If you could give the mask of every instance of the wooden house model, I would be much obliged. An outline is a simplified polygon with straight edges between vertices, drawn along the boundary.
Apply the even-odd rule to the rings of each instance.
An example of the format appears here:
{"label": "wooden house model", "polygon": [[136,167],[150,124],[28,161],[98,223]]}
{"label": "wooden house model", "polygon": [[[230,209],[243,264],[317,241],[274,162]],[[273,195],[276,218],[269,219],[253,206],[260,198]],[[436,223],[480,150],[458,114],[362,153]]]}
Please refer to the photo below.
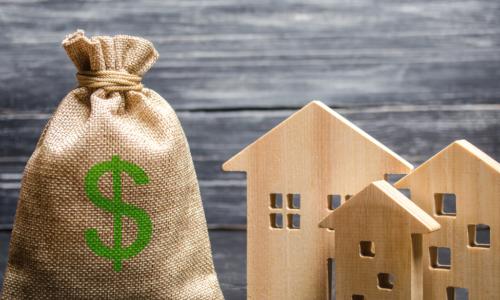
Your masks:
{"label": "wooden house model", "polygon": [[335,231],[336,281],[336,299],[351,299],[355,300],[376,299],[398,299],[421,300],[423,290],[422,277],[422,235],[439,229],[440,225],[431,217],[405,196],[386,181],[377,181],[372,183],[331,214],[321,222],[320,226]]}
{"label": "wooden house model", "polygon": [[349,197],[374,181],[384,179],[385,174],[407,174],[413,168],[408,162],[322,103],[314,100],[230,159],[223,166],[224,171],[242,171],[247,173],[247,299],[326,299],[328,294],[329,260],[335,257],[334,232],[318,226],[319,222]]}
{"label": "wooden house model", "polygon": [[395,184],[397,188],[409,188],[412,200],[440,223],[442,229],[423,238],[424,250],[423,254],[424,264],[424,299],[456,299],[460,292],[462,299],[500,299],[500,164],[464,139],[452,143]]}

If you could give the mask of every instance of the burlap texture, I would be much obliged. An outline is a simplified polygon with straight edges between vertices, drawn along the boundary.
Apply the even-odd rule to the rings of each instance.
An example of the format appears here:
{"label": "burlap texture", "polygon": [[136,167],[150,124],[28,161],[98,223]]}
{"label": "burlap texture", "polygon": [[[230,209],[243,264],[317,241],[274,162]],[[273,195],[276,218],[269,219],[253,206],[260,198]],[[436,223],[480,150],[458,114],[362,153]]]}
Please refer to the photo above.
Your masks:
{"label": "burlap texture", "polygon": [[[2,299],[223,299],[213,265],[207,229],[196,176],[186,138],[174,111],[162,97],[151,90],[106,93],[103,89],[79,87],[65,97],[47,125],[25,169],[9,252],[9,260],[4,282]],[[113,215],[93,204],[84,190],[85,176],[91,167],[101,162],[110,161],[113,155],[119,155],[121,159],[135,164],[144,170],[149,178],[149,184],[137,185],[127,173],[122,173],[122,201],[144,210],[150,217],[153,228],[150,242],[139,254],[123,261],[123,269],[118,272],[114,270],[112,261],[94,254],[86,243],[83,233],[90,228],[97,229],[100,239],[111,248],[113,244]],[[158,55],[152,44],[144,39],[128,36],[86,38],[80,30],[64,39],[63,46],[79,71],[118,70],[141,76],[153,65]],[[123,248],[136,240],[137,226],[135,219],[123,216]],[[99,191],[111,200],[114,194],[112,172],[107,172],[99,182]]]}

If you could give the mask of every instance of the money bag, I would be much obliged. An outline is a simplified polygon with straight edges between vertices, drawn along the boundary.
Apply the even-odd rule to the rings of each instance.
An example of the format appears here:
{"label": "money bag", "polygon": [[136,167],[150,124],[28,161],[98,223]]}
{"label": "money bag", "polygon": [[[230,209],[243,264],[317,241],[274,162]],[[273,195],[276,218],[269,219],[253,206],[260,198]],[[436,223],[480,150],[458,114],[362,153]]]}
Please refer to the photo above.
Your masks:
{"label": "money bag", "polygon": [[34,151],[25,168],[9,250],[9,259],[4,281],[2,299],[223,299],[213,264],[206,222],[192,159],[185,135],[173,109],[159,94],[142,86],[141,78],[156,61],[158,54],[150,42],[141,38],[123,35],[87,38],[81,30],[65,38],[62,45],[76,67],[79,87],[71,91],[62,101],[44,129]]}

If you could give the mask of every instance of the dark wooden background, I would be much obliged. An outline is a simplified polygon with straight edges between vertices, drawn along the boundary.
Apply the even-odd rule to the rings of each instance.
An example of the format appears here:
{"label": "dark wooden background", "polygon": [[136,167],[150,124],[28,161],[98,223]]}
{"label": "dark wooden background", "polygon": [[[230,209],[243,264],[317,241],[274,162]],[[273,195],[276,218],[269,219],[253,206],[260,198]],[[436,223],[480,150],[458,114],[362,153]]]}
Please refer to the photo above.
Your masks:
{"label": "dark wooden background", "polygon": [[0,0],[0,269],[4,271],[10,230],[13,220],[23,167],[31,153],[43,126],[61,99],[75,84],[75,69],[59,44],[64,36],[78,28],[84,28],[88,35],[123,33],[142,36],[153,41],[161,57],[145,78],[144,83],[165,97],[177,111],[189,140],[198,174],[212,241],[215,261],[222,287],[227,299],[245,299],[245,177],[241,174],[225,174],[219,170],[224,161],[312,99],[322,100],[416,166],[454,140],[465,138],[496,159],[500,159],[500,1],[430,0],[402,1],[389,0],[241,1],[234,0],[78,1]]}

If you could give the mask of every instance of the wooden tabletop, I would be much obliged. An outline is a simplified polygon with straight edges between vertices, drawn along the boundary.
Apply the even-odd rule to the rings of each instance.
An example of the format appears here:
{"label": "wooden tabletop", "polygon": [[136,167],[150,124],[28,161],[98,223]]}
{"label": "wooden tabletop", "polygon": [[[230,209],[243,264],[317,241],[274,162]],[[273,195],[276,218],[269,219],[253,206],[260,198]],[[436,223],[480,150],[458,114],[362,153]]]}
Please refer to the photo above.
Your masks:
{"label": "wooden tabletop", "polygon": [[41,130],[63,96],[75,86],[75,69],[59,44],[65,35],[81,27],[89,35],[122,33],[142,36],[153,41],[161,57],[144,79],[144,84],[164,96],[176,110],[188,137],[199,178],[219,278],[227,299],[245,299],[245,175],[220,172],[221,163],[311,100],[321,100],[412,163],[418,165],[454,140],[465,138],[496,159],[500,160],[500,2],[483,0],[357,1],[327,0],[305,1],[170,0],[154,1],[133,0],[119,1],[31,1],[0,0],[0,268],[4,271],[10,229],[13,222],[23,168],[34,147]]}

